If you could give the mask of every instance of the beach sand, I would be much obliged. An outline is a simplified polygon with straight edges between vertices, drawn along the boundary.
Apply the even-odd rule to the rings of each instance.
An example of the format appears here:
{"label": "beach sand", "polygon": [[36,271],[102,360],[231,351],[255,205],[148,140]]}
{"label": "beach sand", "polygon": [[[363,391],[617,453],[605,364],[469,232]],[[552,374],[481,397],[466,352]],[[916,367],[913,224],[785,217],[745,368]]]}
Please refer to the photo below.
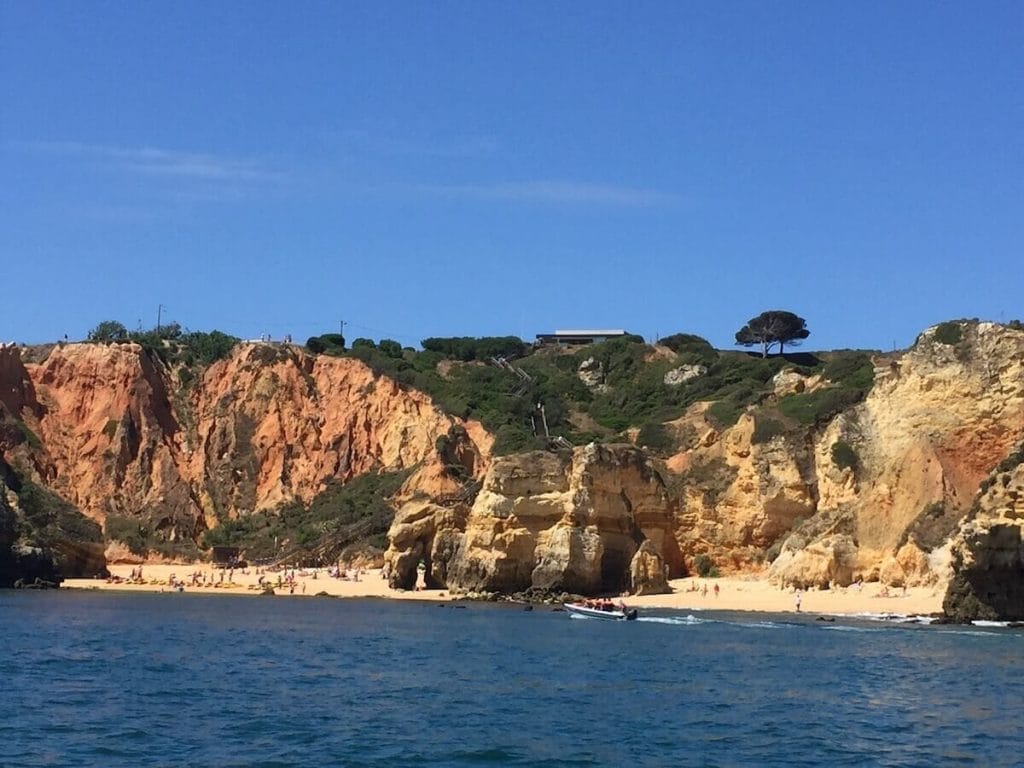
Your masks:
{"label": "beach sand", "polygon": [[[692,611],[712,610],[776,612],[795,612],[796,595],[793,589],[782,590],[764,580],[753,577],[696,578],[675,579],[669,582],[674,591],[670,594],[624,598],[628,606],[642,608],[663,608]],[[879,583],[867,583],[862,586],[828,590],[812,590],[800,593],[801,612],[813,615],[840,615],[873,614],[921,615],[941,612],[944,589],[940,587],[910,587],[904,596],[902,589],[890,588],[886,597]],[[144,584],[110,582],[100,579],[69,579],[64,581],[63,588],[149,592],[174,590],[169,581],[172,575],[186,582],[185,591],[206,594],[260,595],[258,576],[253,568],[233,571],[233,580],[220,583],[220,571],[207,564],[144,564],[143,568]],[[264,574],[264,579],[273,582],[276,595],[314,596],[322,592],[334,597],[448,601],[456,598],[446,590],[392,590],[378,570],[366,571],[355,581],[332,578],[323,570],[317,572],[297,570],[294,593],[287,583],[277,588],[277,571]],[[136,565],[110,565],[110,573],[127,580]],[[191,574],[197,571],[206,573],[208,586],[191,586]],[[714,594],[714,585],[719,586],[719,595]]]}
{"label": "beach sand", "polygon": [[[451,595],[445,590],[404,591],[391,589],[378,570],[364,571],[357,581],[330,577],[325,569],[295,569],[295,590],[286,582],[277,587],[277,578],[280,573],[284,582],[284,571],[268,571],[257,574],[255,568],[239,569],[224,573],[224,582],[220,581],[222,571],[209,564],[161,564],[142,564],[143,584],[128,583],[131,572],[140,566],[128,564],[115,564],[108,567],[111,574],[125,580],[120,582],[101,579],[66,579],[61,588],[145,592],[163,592],[176,591],[171,584],[172,576],[185,583],[184,591],[189,593],[255,595],[261,595],[260,577],[273,586],[276,595],[315,596],[321,592],[333,597],[362,598],[374,597],[381,598],[427,600],[449,600]],[[206,573],[207,584],[192,585],[192,576],[194,572]]]}
{"label": "beach sand", "polygon": [[[792,588],[783,590],[765,580],[754,577],[725,577],[712,579],[704,578],[686,578],[669,581],[674,592],[670,594],[626,598],[627,605],[643,608],[669,608],[683,610],[714,610],[780,612],[796,612],[796,593]],[[905,595],[902,589],[889,587],[885,596],[883,586],[877,582],[843,588],[804,591],[800,593],[801,613],[816,615],[896,614],[901,615],[921,615],[941,612],[945,589],[937,586],[907,588]],[[713,593],[716,583],[719,588],[718,597]],[[705,585],[708,593],[702,593]]]}

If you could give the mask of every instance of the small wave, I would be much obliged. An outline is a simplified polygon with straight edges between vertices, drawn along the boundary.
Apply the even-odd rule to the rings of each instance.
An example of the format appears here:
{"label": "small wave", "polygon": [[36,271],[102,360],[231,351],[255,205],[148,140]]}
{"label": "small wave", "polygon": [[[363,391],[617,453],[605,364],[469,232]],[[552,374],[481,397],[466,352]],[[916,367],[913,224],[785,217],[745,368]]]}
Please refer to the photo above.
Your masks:
{"label": "small wave", "polygon": [[943,634],[978,637],[995,638],[1007,637],[1007,635],[989,631],[984,631],[981,627],[977,630],[943,630]]}
{"label": "small wave", "polygon": [[972,620],[971,625],[979,627],[1009,628],[1014,622],[1005,621],[983,620]]}
{"label": "small wave", "polygon": [[837,618],[852,618],[864,620],[891,623],[931,624],[935,621],[935,617],[924,615],[889,613],[881,613],[864,612],[852,614],[828,614]]}
{"label": "small wave", "polygon": [[869,633],[884,631],[882,628],[870,627],[862,627],[838,624],[824,624],[821,628],[826,630],[842,632]]}
{"label": "small wave", "polygon": [[759,621],[755,622],[739,622],[738,625],[746,628],[767,629],[784,629],[791,628],[793,624],[785,624],[769,621]]}
{"label": "small wave", "polygon": [[692,615],[684,617],[668,617],[646,616],[638,617],[637,621],[641,622],[691,626],[700,624],[711,623],[711,620],[697,618]]}

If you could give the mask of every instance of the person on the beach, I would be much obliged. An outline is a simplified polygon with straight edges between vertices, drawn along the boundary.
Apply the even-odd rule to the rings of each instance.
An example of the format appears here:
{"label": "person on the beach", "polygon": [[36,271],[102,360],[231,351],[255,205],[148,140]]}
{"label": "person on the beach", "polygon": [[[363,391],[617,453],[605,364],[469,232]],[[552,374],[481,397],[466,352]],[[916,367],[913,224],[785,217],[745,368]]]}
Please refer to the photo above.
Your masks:
{"label": "person on the beach", "polygon": [[421,560],[417,567],[417,578],[415,587],[416,591],[423,591],[426,587],[426,579],[425,581],[426,568],[425,563]]}
{"label": "person on the beach", "polygon": [[716,583],[713,588],[714,594],[716,598],[719,596],[720,589],[718,584]]}
{"label": "person on the beach", "polygon": [[800,589],[797,589],[795,593],[795,608],[796,612],[801,612],[802,593]]}

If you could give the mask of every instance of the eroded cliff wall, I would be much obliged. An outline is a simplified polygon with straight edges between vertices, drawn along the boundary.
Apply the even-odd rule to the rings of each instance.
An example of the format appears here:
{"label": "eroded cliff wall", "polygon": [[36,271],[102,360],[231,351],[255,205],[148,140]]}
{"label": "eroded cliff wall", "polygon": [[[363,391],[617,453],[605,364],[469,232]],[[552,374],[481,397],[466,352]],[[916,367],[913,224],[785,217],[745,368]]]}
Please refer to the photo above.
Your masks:
{"label": "eroded cliff wall", "polygon": [[[673,535],[677,522],[661,478],[643,451],[631,445],[589,445],[558,453],[534,452],[495,459],[471,508],[461,515],[413,502],[400,509],[390,533],[391,547],[386,557],[394,586],[410,587],[418,561],[423,561],[433,581],[459,591],[511,593],[534,590],[592,593],[629,589],[650,591],[652,583],[664,584],[664,568],[680,573],[682,561]],[[643,542],[650,543],[639,565],[632,567]],[[635,569],[641,575],[640,584],[629,583]]]}
{"label": "eroded cliff wall", "polygon": [[[824,422],[806,426],[780,417],[779,401],[794,392],[814,392],[832,383],[791,369],[776,376],[776,391],[725,429],[717,428],[701,402],[668,427],[693,436],[682,451],[662,463],[638,446],[580,446],[568,453],[533,452],[491,460],[491,437],[477,424],[447,416],[424,394],[404,388],[350,358],[314,357],[293,346],[241,343],[228,358],[204,369],[168,367],[134,344],[70,344],[36,355],[0,348],[0,459],[20,475],[52,490],[100,523],[112,517],[145,518],[165,539],[192,539],[219,522],[295,500],[309,501],[331,480],[345,481],[369,471],[417,468],[395,501],[406,502],[393,524],[388,561],[395,586],[409,586],[422,559],[429,583],[472,591],[658,589],[656,574],[690,572],[709,565],[724,572],[763,569],[780,582],[814,586],[880,578],[892,584],[942,581],[971,562],[982,562],[981,545],[949,546],[960,522],[977,505],[979,483],[1024,440],[1024,331],[990,323],[961,322],[930,329],[905,353],[877,357],[873,389],[863,402]],[[467,476],[484,481],[475,497],[462,485]],[[765,414],[786,423],[766,431]],[[837,445],[853,460],[836,462]]]}
{"label": "eroded cliff wall", "polygon": [[166,539],[194,538],[217,523],[295,499],[309,501],[331,480],[345,481],[368,471],[419,468],[409,482],[411,489],[438,495],[454,492],[460,485],[445,472],[435,449],[436,440],[455,426],[466,430],[469,448],[458,456],[468,474],[479,477],[485,471],[492,439],[474,422],[465,423],[441,412],[425,394],[405,389],[354,359],[310,356],[295,346],[240,343],[229,358],[202,369],[197,379],[192,368],[169,369],[136,344],[120,344],[72,344],[55,346],[39,362],[23,362],[19,349],[0,350],[0,402],[5,410],[3,457],[102,524],[110,516],[143,517]]}
{"label": "eroded cliff wall", "polygon": [[[429,562],[432,583],[472,591],[556,587],[588,592],[619,587],[637,569],[627,562],[646,540],[674,573],[712,568],[725,572],[758,571],[770,564],[769,575],[780,582],[808,587],[851,584],[855,579],[881,579],[893,585],[945,582],[952,572],[949,541],[975,498],[981,481],[1024,439],[1024,331],[996,324],[965,322],[927,330],[910,351],[876,358],[874,389],[860,404],[823,423],[781,425],[776,433],[759,433],[758,421],[767,416],[782,419],[775,407],[785,395],[832,386],[826,379],[787,371],[777,377],[776,395],[740,417],[735,425],[720,431],[699,403],[671,427],[695,435],[687,449],[656,466],[645,452],[621,453],[608,447],[588,446],[569,455],[533,454],[502,458],[494,464],[474,505],[457,515],[447,510],[439,527],[422,504],[400,512],[391,534],[395,584],[407,582],[417,559]],[[837,445],[853,460],[836,462]],[[446,555],[437,555],[434,535]]]}

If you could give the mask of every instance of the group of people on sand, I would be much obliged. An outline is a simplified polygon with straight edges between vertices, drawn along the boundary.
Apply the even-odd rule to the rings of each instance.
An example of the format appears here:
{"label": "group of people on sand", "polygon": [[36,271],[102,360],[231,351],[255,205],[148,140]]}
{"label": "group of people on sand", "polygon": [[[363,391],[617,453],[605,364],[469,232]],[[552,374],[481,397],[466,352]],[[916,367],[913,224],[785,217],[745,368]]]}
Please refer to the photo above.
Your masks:
{"label": "group of people on sand", "polygon": [[[363,568],[344,568],[340,562],[338,566],[330,568],[328,572],[329,576],[340,580],[358,582],[364,574]],[[316,578],[315,572],[313,578]]]}
{"label": "group of people on sand", "polygon": [[[697,581],[693,581],[690,586],[686,591],[690,593],[699,593],[702,597],[706,597],[708,594],[708,588],[707,583],[698,583]],[[715,597],[718,597],[720,593],[720,589],[719,584],[715,583],[712,590]]]}

